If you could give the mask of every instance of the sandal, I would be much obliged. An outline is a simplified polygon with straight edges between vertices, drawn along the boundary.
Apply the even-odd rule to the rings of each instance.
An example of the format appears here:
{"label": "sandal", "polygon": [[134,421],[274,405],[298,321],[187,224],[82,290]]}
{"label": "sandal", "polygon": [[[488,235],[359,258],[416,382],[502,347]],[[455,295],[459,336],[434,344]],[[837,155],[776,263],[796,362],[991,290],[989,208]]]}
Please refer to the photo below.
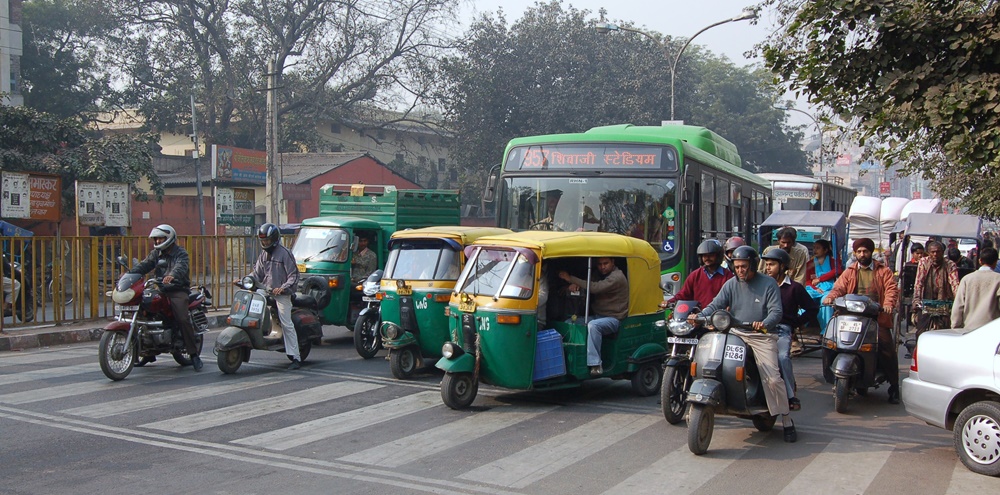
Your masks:
{"label": "sandal", "polygon": [[797,411],[801,409],[801,403],[799,399],[795,397],[789,399],[789,410],[792,411]]}

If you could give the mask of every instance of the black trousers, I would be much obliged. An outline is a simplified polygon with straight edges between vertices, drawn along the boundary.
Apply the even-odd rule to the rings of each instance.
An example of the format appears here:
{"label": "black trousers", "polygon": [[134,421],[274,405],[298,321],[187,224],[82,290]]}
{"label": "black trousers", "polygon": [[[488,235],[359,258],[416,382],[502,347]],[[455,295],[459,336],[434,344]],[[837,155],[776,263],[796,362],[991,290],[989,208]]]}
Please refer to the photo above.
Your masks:
{"label": "black trousers", "polygon": [[169,299],[175,322],[178,324],[186,348],[189,355],[195,356],[200,354],[197,345],[195,337],[195,330],[191,321],[188,309],[189,301],[189,290],[165,292],[165,296]]}
{"label": "black trousers", "polygon": [[878,333],[878,364],[887,378],[888,383],[892,386],[898,387],[899,383],[898,355],[890,328],[879,326]]}

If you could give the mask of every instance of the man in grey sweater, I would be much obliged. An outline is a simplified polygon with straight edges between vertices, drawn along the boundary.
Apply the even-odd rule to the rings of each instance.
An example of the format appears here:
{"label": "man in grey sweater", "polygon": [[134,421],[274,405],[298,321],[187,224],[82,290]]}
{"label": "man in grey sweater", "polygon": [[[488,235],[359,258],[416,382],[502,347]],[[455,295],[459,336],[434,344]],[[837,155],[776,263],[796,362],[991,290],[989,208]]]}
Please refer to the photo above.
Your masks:
{"label": "man in grey sweater", "polygon": [[994,271],[998,261],[998,250],[987,246],[981,252],[979,258],[980,269],[962,278],[955,296],[951,317],[952,328],[977,328],[1000,317],[1000,274]]}
{"label": "man in grey sweater", "polygon": [[558,275],[562,280],[570,283],[568,290],[572,292],[586,287],[592,296],[591,301],[592,317],[587,321],[588,329],[588,344],[587,363],[592,376],[599,376],[603,374],[601,351],[603,336],[617,333],[621,320],[627,316],[629,299],[627,278],[616,266],[613,259],[609,257],[596,258],[598,276],[589,283],[562,270]]}
{"label": "man in grey sweater", "polygon": [[736,277],[727,281],[711,304],[702,311],[708,316],[716,311],[728,308],[735,321],[750,322],[754,331],[745,331],[734,328],[729,332],[742,338],[753,351],[760,374],[764,383],[764,391],[769,410],[772,415],[781,415],[785,442],[796,442],[797,436],[793,423],[789,415],[789,400],[784,382],[779,371],[778,350],[777,345],[778,335],[772,332],[781,321],[783,314],[779,287],[773,278],[757,273],[759,259],[755,250],[747,245],[736,249],[733,254],[733,264]]}

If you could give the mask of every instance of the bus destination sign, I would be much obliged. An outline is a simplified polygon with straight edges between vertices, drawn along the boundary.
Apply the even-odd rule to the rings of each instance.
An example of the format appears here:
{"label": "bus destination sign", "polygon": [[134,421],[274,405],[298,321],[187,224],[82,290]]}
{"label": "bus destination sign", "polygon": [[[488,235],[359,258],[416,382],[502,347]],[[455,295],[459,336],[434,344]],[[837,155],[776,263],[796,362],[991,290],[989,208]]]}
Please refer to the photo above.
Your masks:
{"label": "bus destination sign", "polygon": [[676,170],[676,156],[671,148],[659,146],[613,145],[595,145],[576,144],[566,145],[518,147],[512,150],[507,160],[506,171],[519,170],[523,171],[536,170],[576,169],[581,170]]}

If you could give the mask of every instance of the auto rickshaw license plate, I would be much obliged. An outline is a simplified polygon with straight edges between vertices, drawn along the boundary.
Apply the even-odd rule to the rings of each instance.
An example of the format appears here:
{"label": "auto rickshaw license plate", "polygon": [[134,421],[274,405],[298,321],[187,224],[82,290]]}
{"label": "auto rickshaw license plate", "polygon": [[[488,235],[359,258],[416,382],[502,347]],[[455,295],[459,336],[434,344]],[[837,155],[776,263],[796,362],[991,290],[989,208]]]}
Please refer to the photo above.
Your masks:
{"label": "auto rickshaw license plate", "polygon": [[839,321],[838,324],[838,331],[843,332],[860,333],[862,328],[862,322],[858,321]]}
{"label": "auto rickshaw license plate", "polygon": [[743,362],[745,359],[745,348],[740,346],[734,345],[726,345],[724,356],[725,359],[729,360],[733,360]]}
{"label": "auto rickshaw license plate", "polygon": [[296,266],[297,266],[297,270],[301,273],[305,273],[306,271],[306,265],[303,263],[297,263]]}
{"label": "auto rickshaw license plate", "polygon": [[397,290],[397,294],[400,296],[411,296],[413,292],[412,288],[408,287],[398,287]]}
{"label": "auto rickshaw license plate", "polygon": [[677,344],[687,344],[696,345],[699,343],[699,339],[693,338],[686,338],[670,336],[667,340],[668,343]]}
{"label": "auto rickshaw license plate", "polygon": [[470,300],[464,301],[459,302],[459,311],[467,313],[471,313],[475,312],[476,306],[475,300]]}

